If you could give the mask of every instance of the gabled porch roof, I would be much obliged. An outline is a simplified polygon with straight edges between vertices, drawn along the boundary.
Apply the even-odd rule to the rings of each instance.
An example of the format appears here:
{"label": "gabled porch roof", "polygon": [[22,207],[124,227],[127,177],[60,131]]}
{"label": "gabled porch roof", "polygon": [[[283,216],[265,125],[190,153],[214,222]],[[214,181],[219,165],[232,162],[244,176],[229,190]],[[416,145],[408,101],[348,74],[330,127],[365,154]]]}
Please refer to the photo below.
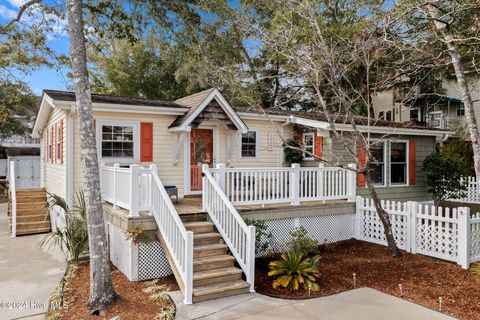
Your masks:
{"label": "gabled porch roof", "polygon": [[[247,132],[248,128],[238,114],[226,100],[217,88],[213,88],[185,97],[175,100],[176,104],[189,108],[189,109],[185,114],[178,116],[174,122],[169,127],[169,132],[190,131],[192,127],[198,126],[201,121],[208,119],[208,117],[216,117],[212,119],[223,120],[227,127],[233,127],[243,133]],[[209,106],[214,108],[217,107],[216,110],[206,110]]]}

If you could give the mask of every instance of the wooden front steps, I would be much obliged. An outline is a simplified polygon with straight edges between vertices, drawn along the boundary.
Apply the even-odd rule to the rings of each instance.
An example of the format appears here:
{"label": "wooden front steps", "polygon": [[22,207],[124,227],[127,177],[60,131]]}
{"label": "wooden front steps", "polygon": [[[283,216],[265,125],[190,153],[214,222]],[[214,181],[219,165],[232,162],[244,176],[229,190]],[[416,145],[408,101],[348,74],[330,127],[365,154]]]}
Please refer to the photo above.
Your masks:
{"label": "wooden front steps", "polygon": [[250,285],[243,280],[243,270],[235,266],[235,258],[229,254],[228,246],[224,243],[222,238],[215,228],[214,224],[207,220],[207,215],[204,213],[190,214],[181,215],[181,218],[184,223],[186,229],[194,233],[193,283],[193,302],[197,302],[245,293],[249,292]]}
{"label": "wooden front steps", "polygon": [[[46,191],[43,189],[36,188],[38,189],[23,189],[17,190],[16,195],[17,208],[16,217],[16,235],[23,235],[50,232],[51,228],[50,219],[48,212],[48,207],[46,195]],[[12,221],[11,212],[12,208],[11,204],[12,200],[11,195],[9,195],[8,213],[10,218],[10,229]]]}

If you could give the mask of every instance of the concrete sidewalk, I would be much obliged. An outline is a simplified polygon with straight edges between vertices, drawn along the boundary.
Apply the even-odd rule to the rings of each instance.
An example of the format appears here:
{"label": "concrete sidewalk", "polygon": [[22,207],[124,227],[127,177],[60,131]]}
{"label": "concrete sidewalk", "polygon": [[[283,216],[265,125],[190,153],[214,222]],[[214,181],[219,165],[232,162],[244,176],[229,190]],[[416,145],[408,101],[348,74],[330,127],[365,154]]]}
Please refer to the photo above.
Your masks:
{"label": "concrete sidewalk", "polygon": [[[16,238],[10,238],[6,204],[0,204],[0,319],[45,319],[46,305],[48,299],[64,274],[66,263],[62,253],[57,247],[51,247],[48,251],[38,246],[39,241],[45,236],[44,234],[36,235],[20,236]],[[20,303],[14,308],[10,305],[6,309],[6,303]]]}
{"label": "concrete sidewalk", "polygon": [[446,315],[396,297],[385,294],[371,288],[360,288],[330,296],[305,300],[289,300],[273,298],[255,293],[236,296],[203,302],[191,305],[185,305],[181,302],[183,298],[180,292],[171,293],[177,307],[177,320],[190,320],[194,319],[211,320],[215,319],[228,320],[232,319],[253,320],[283,319],[294,320],[383,320],[432,320],[455,319]]}

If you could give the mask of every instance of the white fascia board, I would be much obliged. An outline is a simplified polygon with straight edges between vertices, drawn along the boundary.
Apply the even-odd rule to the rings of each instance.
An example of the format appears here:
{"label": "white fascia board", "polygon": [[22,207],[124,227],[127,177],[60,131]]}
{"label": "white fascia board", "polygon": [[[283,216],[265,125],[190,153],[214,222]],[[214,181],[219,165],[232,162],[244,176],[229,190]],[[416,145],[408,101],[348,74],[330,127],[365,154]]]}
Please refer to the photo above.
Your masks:
{"label": "white fascia board", "polygon": [[[403,135],[426,136],[437,136],[441,137],[447,135],[452,135],[455,133],[452,131],[443,131],[424,129],[405,128],[391,127],[381,127],[373,126],[357,125],[357,127],[362,133],[366,133],[366,132],[383,134],[396,135]],[[352,125],[346,124],[336,124],[336,129],[339,131],[353,131]]]}
{"label": "white fascia board", "polygon": [[306,126],[319,129],[328,130],[330,127],[328,123],[326,122],[301,118],[302,117],[291,116],[291,122],[295,124]]}
{"label": "white fascia board", "polygon": [[35,138],[40,138],[42,132],[48,120],[48,118],[52,108],[56,108],[53,100],[46,94],[44,94],[40,103],[40,107],[33,127],[32,130],[32,137]]}
{"label": "white fascia board", "polygon": [[238,112],[238,114],[242,119],[247,120],[254,120],[273,121],[277,121],[284,122],[289,120],[291,116],[283,115],[278,115],[268,114],[268,112],[266,117],[265,114],[264,114],[249,112]]}
{"label": "white fascia board", "polygon": [[190,126],[193,121],[206,107],[214,98],[218,98],[217,102],[218,102],[221,108],[223,109],[233,122],[240,132],[245,133],[249,130],[248,129],[239,116],[226,100],[225,100],[217,88],[210,93],[196,109],[183,123],[180,127],[184,131],[186,131],[186,127]]}
{"label": "white fascia board", "polygon": [[177,132],[190,132],[192,128],[191,126],[176,126],[178,127],[173,127],[168,129],[168,132],[174,133]]}

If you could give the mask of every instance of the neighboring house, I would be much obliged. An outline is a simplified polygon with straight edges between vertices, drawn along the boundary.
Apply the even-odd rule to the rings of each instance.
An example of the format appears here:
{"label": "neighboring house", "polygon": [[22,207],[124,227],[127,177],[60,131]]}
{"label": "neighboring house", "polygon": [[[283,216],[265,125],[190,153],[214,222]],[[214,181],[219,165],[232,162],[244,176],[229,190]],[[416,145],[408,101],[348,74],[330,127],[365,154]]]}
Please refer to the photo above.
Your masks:
{"label": "neighboring house", "polygon": [[[174,274],[188,303],[237,294],[254,290],[255,228],[245,224],[244,218],[265,220],[274,237],[272,243],[282,250],[291,238],[290,231],[304,226],[312,237],[323,243],[328,243],[352,238],[362,229],[355,217],[356,207],[360,208],[358,195],[368,195],[364,177],[344,168],[355,160],[343,145],[356,151],[360,161],[365,161],[365,152],[353,141],[351,127],[341,117],[337,117],[336,129],[342,131],[340,136],[334,135],[324,115],[316,113],[232,107],[217,89],[210,89],[172,102],[103,95],[92,95],[95,134],[100,165],[101,189],[112,262],[131,280],[144,280]],[[380,197],[385,200],[430,201],[422,168],[425,157],[435,150],[436,141],[444,138],[453,132],[379,120],[371,121],[358,116],[356,126],[375,143],[376,164],[374,178]],[[33,129],[33,137],[41,137],[41,185],[49,192],[68,198],[83,186],[80,143],[74,93],[46,90],[43,94],[37,119]],[[300,142],[305,152],[303,163],[285,167],[283,142],[293,138]],[[382,242],[381,222],[370,213],[363,229],[373,231],[378,243]],[[125,235],[140,230],[157,236],[158,241],[140,243]],[[174,204],[170,198],[176,186],[180,201]],[[61,212],[51,212],[52,222],[61,221]],[[318,158],[324,159],[327,164],[319,163]]]}
{"label": "neighboring house", "polygon": [[[419,91],[413,94],[410,91],[410,96],[407,98],[396,90],[392,89],[377,93],[372,97],[372,101],[375,113],[378,118],[401,123],[409,122],[431,128],[450,130],[457,128],[459,126],[465,126],[466,122],[465,117],[465,110],[461,93],[455,80],[443,80],[442,87],[444,92],[439,95],[426,94]],[[470,84],[475,113],[478,119],[480,116],[480,81],[471,81]]]}

